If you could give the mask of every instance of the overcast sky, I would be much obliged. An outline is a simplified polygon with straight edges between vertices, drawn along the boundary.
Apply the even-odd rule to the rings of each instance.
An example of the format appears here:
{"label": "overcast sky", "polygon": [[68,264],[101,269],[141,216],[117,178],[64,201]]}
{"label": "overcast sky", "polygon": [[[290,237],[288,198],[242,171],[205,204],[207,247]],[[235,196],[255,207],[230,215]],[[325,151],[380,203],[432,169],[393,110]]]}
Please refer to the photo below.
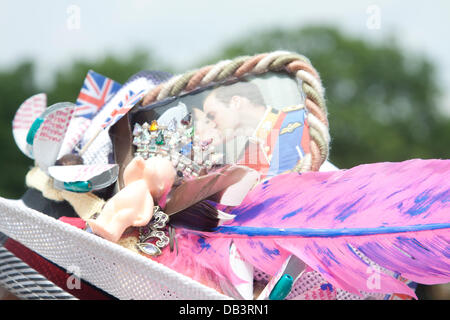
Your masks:
{"label": "overcast sky", "polygon": [[[14,65],[25,58],[33,58],[38,64],[39,79],[51,79],[53,70],[57,67],[68,65],[74,57],[98,58],[109,52],[124,55],[138,46],[151,48],[153,52],[181,70],[188,68],[194,63],[241,34],[248,34],[262,27],[296,27],[308,24],[321,24],[334,25],[357,36],[376,40],[393,33],[398,35],[404,48],[433,59],[439,70],[443,90],[450,90],[450,1],[443,0],[423,1],[377,1],[355,0],[328,1],[316,0],[309,1],[291,0],[225,0],[221,1],[205,0],[167,0],[163,1],[127,0],[97,1],[79,0],[42,0],[38,1],[22,0],[0,0],[1,37],[0,70]],[[445,104],[450,107],[450,94],[447,94]],[[379,21],[375,16],[379,13]]]}

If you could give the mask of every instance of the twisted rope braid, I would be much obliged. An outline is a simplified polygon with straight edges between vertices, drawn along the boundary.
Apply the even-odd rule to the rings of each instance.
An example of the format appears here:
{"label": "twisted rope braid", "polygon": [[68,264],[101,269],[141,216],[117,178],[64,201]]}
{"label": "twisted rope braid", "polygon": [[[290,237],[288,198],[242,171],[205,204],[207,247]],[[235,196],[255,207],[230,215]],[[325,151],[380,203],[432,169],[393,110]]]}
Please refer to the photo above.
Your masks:
{"label": "twisted rope braid", "polygon": [[172,97],[187,93],[199,88],[231,79],[238,79],[250,75],[256,75],[268,72],[286,72],[300,80],[302,84],[302,89],[305,95],[305,107],[307,111],[307,118],[309,129],[310,141],[309,152],[299,162],[293,170],[301,172],[318,171],[322,163],[328,158],[330,139],[326,104],[324,96],[325,91],[323,87],[318,73],[307,58],[295,53],[283,51],[275,51],[275,52],[259,54],[254,56],[243,56],[230,60],[223,60],[214,65],[210,65],[174,77],[151,90],[146,94],[141,102],[143,106]]}

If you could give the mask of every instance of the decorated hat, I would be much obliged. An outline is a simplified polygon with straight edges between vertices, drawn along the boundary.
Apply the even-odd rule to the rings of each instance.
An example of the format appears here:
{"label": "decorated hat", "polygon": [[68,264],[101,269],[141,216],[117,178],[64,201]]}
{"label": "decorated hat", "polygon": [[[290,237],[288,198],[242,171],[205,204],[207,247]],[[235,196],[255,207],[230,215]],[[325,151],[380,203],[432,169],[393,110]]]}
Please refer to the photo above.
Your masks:
{"label": "decorated hat", "polygon": [[[330,139],[323,87],[318,73],[304,56],[292,52],[277,51],[226,60],[175,76],[160,72],[143,72],[131,77],[123,86],[90,70],[76,103],[57,103],[47,108],[45,95],[36,95],[20,106],[13,123],[13,133],[19,149],[36,161],[25,182],[32,193],[19,202],[0,198],[0,230],[56,264],[68,269],[74,264],[82,269],[86,280],[118,298],[130,299],[179,297],[184,298],[290,299],[393,298],[415,297],[414,282],[429,284],[449,282],[448,242],[448,184],[441,182],[450,174],[449,160],[412,160],[396,163],[366,164],[340,171],[328,161]],[[42,213],[58,218],[65,216],[80,217],[74,220],[57,221]]]}

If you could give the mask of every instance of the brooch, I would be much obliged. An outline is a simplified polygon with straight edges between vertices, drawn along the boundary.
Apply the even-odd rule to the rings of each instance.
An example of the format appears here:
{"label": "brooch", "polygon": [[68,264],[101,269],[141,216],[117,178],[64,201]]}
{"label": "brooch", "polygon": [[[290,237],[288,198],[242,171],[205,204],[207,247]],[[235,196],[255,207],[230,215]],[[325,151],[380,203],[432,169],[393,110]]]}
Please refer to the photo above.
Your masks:
{"label": "brooch", "polygon": [[[165,213],[161,211],[159,206],[155,206],[152,219],[147,226],[139,228],[139,239],[136,245],[138,249],[146,254],[153,256],[159,256],[162,252],[161,250],[169,244],[170,240],[166,233],[166,225],[169,220],[169,216]],[[155,243],[152,242],[156,239]]]}
{"label": "brooch", "polygon": [[223,159],[223,155],[215,152],[215,148],[212,144],[212,138],[206,141],[202,141],[194,135],[194,128],[190,112],[178,124],[175,118],[171,120],[167,126],[159,125],[157,121],[153,120],[150,125],[146,122],[141,125],[136,123],[133,130],[133,145],[136,146],[135,156],[140,156],[145,160],[157,156],[170,159],[177,173],[178,179],[189,178],[194,178],[204,174]]}

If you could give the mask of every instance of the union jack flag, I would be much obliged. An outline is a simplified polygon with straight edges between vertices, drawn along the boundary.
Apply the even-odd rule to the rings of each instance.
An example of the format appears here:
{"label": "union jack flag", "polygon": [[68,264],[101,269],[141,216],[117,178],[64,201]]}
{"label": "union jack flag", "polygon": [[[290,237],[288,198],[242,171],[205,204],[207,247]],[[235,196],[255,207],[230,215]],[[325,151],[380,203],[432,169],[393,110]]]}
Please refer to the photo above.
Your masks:
{"label": "union jack flag", "polygon": [[75,112],[75,116],[82,116],[91,120],[96,115],[110,98],[121,88],[122,85],[106,77],[91,70],[89,70],[82,87],[76,102],[77,106]]}
{"label": "union jack flag", "polygon": [[110,114],[105,120],[101,126],[104,129],[115,124],[119,120],[131,109],[142,99],[146,92],[146,90],[142,90],[136,93],[135,94],[132,90],[128,90],[124,97],[117,105]]}

